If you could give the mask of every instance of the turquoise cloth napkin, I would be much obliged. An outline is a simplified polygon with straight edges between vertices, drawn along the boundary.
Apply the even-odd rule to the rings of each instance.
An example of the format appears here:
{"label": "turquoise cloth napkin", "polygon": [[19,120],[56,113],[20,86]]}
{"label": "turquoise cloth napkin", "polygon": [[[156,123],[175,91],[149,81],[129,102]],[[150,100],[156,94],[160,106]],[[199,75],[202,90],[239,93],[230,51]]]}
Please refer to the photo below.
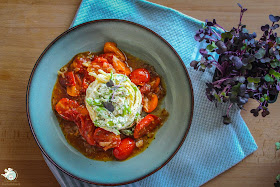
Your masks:
{"label": "turquoise cloth napkin", "polygon": [[[225,113],[227,106],[223,105],[217,108],[205,97],[205,83],[212,80],[213,72],[208,72],[202,73],[193,70],[189,65],[192,60],[199,58],[198,50],[200,46],[196,42],[193,37],[195,33],[201,26],[202,22],[169,8],[142,0],[133,1],[131,0],[83,0],[72,24],[72,27],[85,22],[101,19],[122,19],[127,20],[141,24],[156,32],[169,42],[175,49],[181,57],[185,64],[192,80],[194,95],[194,114],[192,124],[188,135],[184,143],[181,148],[172,160],[164,167],[154,174],[142,180],[127,186],[166,186],[170,187],[174,186],[200,186],[233,166],[257,149],[257,146],[240,114],[240,110],[234,107],[230,114],[233,120],[232,124],[226,126],[223,124],[221,116]],[[61,186],[94,186],[74,179],[59,170],[46,159],[48,165],[54,174]]]}

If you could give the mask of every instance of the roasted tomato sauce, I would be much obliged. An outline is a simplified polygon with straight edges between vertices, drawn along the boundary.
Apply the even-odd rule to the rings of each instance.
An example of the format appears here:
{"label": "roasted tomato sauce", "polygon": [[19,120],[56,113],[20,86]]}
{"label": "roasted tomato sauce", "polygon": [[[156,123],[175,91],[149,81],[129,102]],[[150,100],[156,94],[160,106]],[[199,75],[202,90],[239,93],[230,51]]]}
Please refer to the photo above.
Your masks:
{"label": "roasted tomato sauce", "polygon": [[[157,107],[164,97],[166,92],[162,79],[151,65],[133,56],[118,49],[116,44],[108,41],[104,46],[104,50],[99,53],[86,52],[75,55],[71,61],[61,68],[58,72],[58,78],[53,90],[52,99],[52,108],[58,119],[60,126],[67,141],[80,152],[87,157],[93,159],[103,161],[119,160],[119,161],[128,159],[144,151],[155,137],[156,131],[161,127],[168,116],[168,112],[164,109]],[[107,73],[113,72],[126,75],[138,88],[142,95],[142,112],[140,115],[140,120],[129,129],[129,133],[121,133],[118,135],[95,126],[90,117],[85,104],[85,97],[87,88],[96,78],[90,75],[90,71],[98,74],[100,69]]]}

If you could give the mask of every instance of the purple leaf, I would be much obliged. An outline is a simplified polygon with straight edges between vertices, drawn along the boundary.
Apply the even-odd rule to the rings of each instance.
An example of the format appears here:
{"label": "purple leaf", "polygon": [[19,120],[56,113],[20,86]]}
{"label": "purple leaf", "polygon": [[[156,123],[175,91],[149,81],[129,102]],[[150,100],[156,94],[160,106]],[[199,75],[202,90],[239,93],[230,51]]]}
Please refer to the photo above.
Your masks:
{"label": "purple leaf", "polygon": [[199,50],[199,51],[202,56],[206,56],[208,53],[206,49],[202,48]]}
{"label": "purple leaf", "polygon": [[216,24],[216,20],[214,19],[213,18],[213,23]]}
{"label": "purple leaf", "polygon": [[242,9],[242,5],[239,3],[236,4]]}
{"label": "purple leaf", "polygon": [[205,23],[208,25],[206,26],[214,26],[214,23],[210,22]]}
{"label": "purple leaf", "polygon": [[190,63],[190,65],[191,67],[196,68],[197,68],[197,66],[199,62],[194,60]]}
{"label": "purple leaf", "polygon": [[279,26],[279,24],[276,24],[272,26],[271,29],[274,30],[278,28]]}
{"label": "purple leaf", "polygon": [[248,8],[244,8],[240,11],[243,13],[248,10],[246,9]]}
{"label": "purple leaf", "polygon": [[269,29],[269,25],[267,23],[265,26],[261,26],[261,30],[263,31],[267,31]]}
{"label": "purple leaf", "polygon": [[240,58],[236,56],[230,56],[230,60],[232,61],[236,68],[236,69],[240,69],[243,65],[243,64]]}
{"label": "purple leaf", "polygon": [[278,85],[276,85],[277,92],[278,91],[280,91],[280,86]]}
{"label": "purple leaf", "polygon": [[280,17],[278,16],[269,15],[269,18],[271,22],[278,22],[280,19]]}
{"label": "purple leaf", "polygon": [[200,41],[201,38],[199,33],[198,33],[196,34],[195,34],[194,38],[196,41]]}

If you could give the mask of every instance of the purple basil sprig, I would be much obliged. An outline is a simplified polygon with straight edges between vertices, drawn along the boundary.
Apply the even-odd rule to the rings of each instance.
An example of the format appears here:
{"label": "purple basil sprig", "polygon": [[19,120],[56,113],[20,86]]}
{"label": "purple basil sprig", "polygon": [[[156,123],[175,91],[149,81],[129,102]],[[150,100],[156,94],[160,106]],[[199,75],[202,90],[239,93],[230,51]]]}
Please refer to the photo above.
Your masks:
{"label": "purple basil sprig", "polygon": [[[230,102],[227,113],[223,116],[225,125],[231,123],[231,119],[229,115],[229,111],[234,104],[243,109],[244,104],[247,103],[249,98],[255,99],[259,102],[259,106],[255,109],[250,110],[254,116],[258,116],[260,111],[263,117],[269,114],[268,105],[268,101],[278,94],[280,90],[280,56],[279,52],[280,46],[280,39],[275,31],[279,26],[280,16],[269,15],[269,20],[273,23],[261,26],[263,34],[258,41],[256,38],[257,36],[255,32],[251,33],[246,29],[246,25],[242,25],[242,18],[247,9],[242,7],[238,2],[240,9],[240,20],[237,28],[233,27],[230,31],[227,31],[214,20],[210,21],[206,20],[203,28],[198,30],[193,38],[199,42],[205,42],[208,44],[206,48],[201,48],[199,51],[202,57],[199,61],[193,61],[189,64],[195,69],[203,72],[208,68],[216,67],[216,71],[212,82],[206,83],[206,95],[209,100],[217,103]],[[215,59],[211,53],[219,53],[219,58]]]}

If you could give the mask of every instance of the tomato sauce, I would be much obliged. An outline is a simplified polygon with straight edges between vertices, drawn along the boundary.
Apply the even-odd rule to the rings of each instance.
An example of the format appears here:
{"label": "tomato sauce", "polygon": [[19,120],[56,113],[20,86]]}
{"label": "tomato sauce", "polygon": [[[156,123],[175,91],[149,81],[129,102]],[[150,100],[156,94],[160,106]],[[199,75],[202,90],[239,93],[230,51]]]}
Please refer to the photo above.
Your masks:
{"label": "tomato sauce", "polygon": [[[59,74],[58,79],[54,87],[52,95],[52,107],[55,114],[56,115],[62,131],[68,143],[70,144],[85,156],[92,159],[103,161],[108,161],[117,160],[113,154],[113,149],[109,149],[105,151],[99,146],[90,145],[80,133],[77,125],[73,121],[69,121],[64,119],[59,115],[55,109],[56,104],[63,98],[67,98],[77,102],[81,105],[85,105],[85,93],[82,93],[77,96],[71,96],[67,93],[67,89],[60,84],[64,84],[59,81]],[[163,83],[163,79],[156,73],[155,68],[144,61],[127,53],[124,53],[127,59],[126,62],[131,71],[136,70],[134,69],[144,68],[149,71],[151,80],[154,80],[154,84],[156,85],[156,93],[158,100],[158,106],[160,103],[163,99],[166,93],[165,87]],[[144,151],[155,138],[155,135],[158,129],[161,127],[168,117],[168,112],[164,109],[160,109],[160,107],[157,107],[151,114],[158,116],[161,120],[160,124],[153,130],[144,136],[135,141],[143,140],[143,146],[139,147],[135,147],[132,153],[129,157],[130,158]],[[69,69],[71,65],[77,56],[93,56],[102,54],[100,53],[94,53],[87,52],[78,54],[67,64],[61,69],[65,68],[65,67]],[[145,117],[147,114],[143,109],[141,116]],[[144,92],[146,88],[143,85],[140,89]],[[121,139],[129,137],[121,134]],[[145,93],[149,94],[149,89],[147,89]],[[72,82],[69,82],[67,84],[71,86]],[[130,138],[135,139],[133,136],[129,136]],[[160,77],[160,84],[158,81]]]}

